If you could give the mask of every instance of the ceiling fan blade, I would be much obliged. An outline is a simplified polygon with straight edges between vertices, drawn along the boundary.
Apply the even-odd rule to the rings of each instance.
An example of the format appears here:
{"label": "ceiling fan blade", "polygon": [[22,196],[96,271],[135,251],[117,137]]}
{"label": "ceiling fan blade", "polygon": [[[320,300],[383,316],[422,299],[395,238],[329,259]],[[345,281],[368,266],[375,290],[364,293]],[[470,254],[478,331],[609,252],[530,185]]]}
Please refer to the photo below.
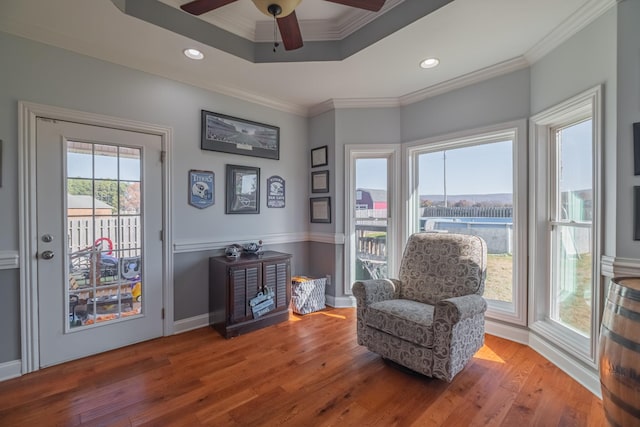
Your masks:
{"label": "ceiling fan blade", "polygon": [[195,0],[180,6],[181,9],[191,14],[195,15],[199,15],[221,7],[234,2],[238,0]]}
{"label": "ceiling fan blade", "polygon": [[301,32],[295,12],[295,11],[283,18],[277,18],[277,22],[280,33],[286,51],[287,50],[294,50],[303,46],[303,42]]}
{"label": "ceiling fan blade", "polygon": [[386,0],[327,0],[327,1],[352,7],[376,12],[380,10],[384,4]]}

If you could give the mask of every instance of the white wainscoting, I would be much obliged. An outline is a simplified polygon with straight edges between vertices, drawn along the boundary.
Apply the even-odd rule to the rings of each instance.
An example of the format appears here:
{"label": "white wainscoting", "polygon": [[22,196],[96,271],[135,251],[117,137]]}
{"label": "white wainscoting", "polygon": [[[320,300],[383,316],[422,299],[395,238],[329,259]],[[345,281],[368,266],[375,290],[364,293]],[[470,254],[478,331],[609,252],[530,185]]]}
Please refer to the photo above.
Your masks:
{"label": "white wainscoting", "polygon": [[19,251],[0,251],[0,270],[7,269],[15,269],[19,268]]}

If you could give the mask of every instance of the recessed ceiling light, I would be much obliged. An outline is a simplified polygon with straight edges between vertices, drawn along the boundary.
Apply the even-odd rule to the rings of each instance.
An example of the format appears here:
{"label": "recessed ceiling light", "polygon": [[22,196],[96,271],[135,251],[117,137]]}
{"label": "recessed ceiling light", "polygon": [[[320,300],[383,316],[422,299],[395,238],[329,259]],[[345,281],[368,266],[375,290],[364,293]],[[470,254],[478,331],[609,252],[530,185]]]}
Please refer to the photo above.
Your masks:
{"label": "recessed ceiling light", "polygon": [[440,63],[439,59],[435,58],[427,58],[420,63],[420,67],[426,69],[436,67]]}
{"label": "recessed ceiling light", "polygon": [[191,59],[198,60],[200,60],[204,58],[204,56],[202,52],[196,49],[192,48],[188,48],[183,51],[185,55],[186,56]]}

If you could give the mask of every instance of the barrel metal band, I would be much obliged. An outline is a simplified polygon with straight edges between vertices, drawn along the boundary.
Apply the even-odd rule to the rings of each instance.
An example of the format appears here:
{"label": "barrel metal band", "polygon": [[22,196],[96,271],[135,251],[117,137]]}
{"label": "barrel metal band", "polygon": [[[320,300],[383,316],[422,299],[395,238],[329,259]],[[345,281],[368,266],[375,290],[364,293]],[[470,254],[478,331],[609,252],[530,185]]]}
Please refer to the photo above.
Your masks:
{"label": "barrel metal band", "polygon": [[629,414],[639,420],[640,420],[640,408],[636,408],[620,398],[620,397],[614,394],[601,382],[601,386],[603,394],[604,395],[609,398],[609,400],[617,406],[622,409]]}
{"label": "barrel metal band", "polygon": [[626,287],[616,283],[613,284],[616,286],[615,292],[622,297],[630,299],[634,301],[640,302],[640,291]]}
{"label": "barrel metal band", "polygon": [[640,353],[640,343],[635,342],[624,337],[614,332],[609,329],[604,325],[602,325],[601,335],[605,336],[609,338],[613,341],[617,343],[630,350]]}
{"label": "barrel metal band", "polygon": [[640,322],[640,313],[626,308],[622,306],[616,304],[610,301],[607,302],[608,309],[615,314],[636,322]]}

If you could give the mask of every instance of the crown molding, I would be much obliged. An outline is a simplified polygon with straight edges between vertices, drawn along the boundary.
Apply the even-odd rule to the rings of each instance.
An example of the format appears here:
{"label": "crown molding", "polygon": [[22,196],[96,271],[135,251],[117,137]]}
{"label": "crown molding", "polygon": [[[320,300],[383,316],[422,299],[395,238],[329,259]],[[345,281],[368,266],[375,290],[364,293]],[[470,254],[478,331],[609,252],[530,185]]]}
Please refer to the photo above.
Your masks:
{"label": "crown molding", "polygon": [[613,6],[617,4],[620,0],[590,0],[572,15],[571,15],[540,41],[525,53],[524,56],[529,63],[532,64],[539,60],[578,32],[603,14]]}
{"label": "crown molding", "polygon": [[516,71],[522,69],[526,68],[530,65],[524,57],[520,56],[458,77],[457,77],[402,96],[399,99],[400,105],[405,106],[457,89]]}
{"label": "crown molding", "polygon": [[390,108],[399,107],[400,105],[399,99],[394,97],[389,97],[387,98],[338,98],[325,101],[309,108],[308,113],[308,117],[313,117],[329,111],[338,109],[361,108]]}
{"label": "crown molding", "polygon": [[[300,30],[305,41],[330,41],[341,40],[362,28],[405,0],[387,0],[380,12],[372,12],[355,8],[351,8],[337,19],[329,20],[299,19]],[[220,16],[207,19],[207,21],[224,29],[246,38],[255,42],[269,42],[273,41],[274,22],[270,20],[257,21],[254,28],[253,22],[239,19],[235,16],[219,14]],[[233,24],[237,18],[238,26]]]}

